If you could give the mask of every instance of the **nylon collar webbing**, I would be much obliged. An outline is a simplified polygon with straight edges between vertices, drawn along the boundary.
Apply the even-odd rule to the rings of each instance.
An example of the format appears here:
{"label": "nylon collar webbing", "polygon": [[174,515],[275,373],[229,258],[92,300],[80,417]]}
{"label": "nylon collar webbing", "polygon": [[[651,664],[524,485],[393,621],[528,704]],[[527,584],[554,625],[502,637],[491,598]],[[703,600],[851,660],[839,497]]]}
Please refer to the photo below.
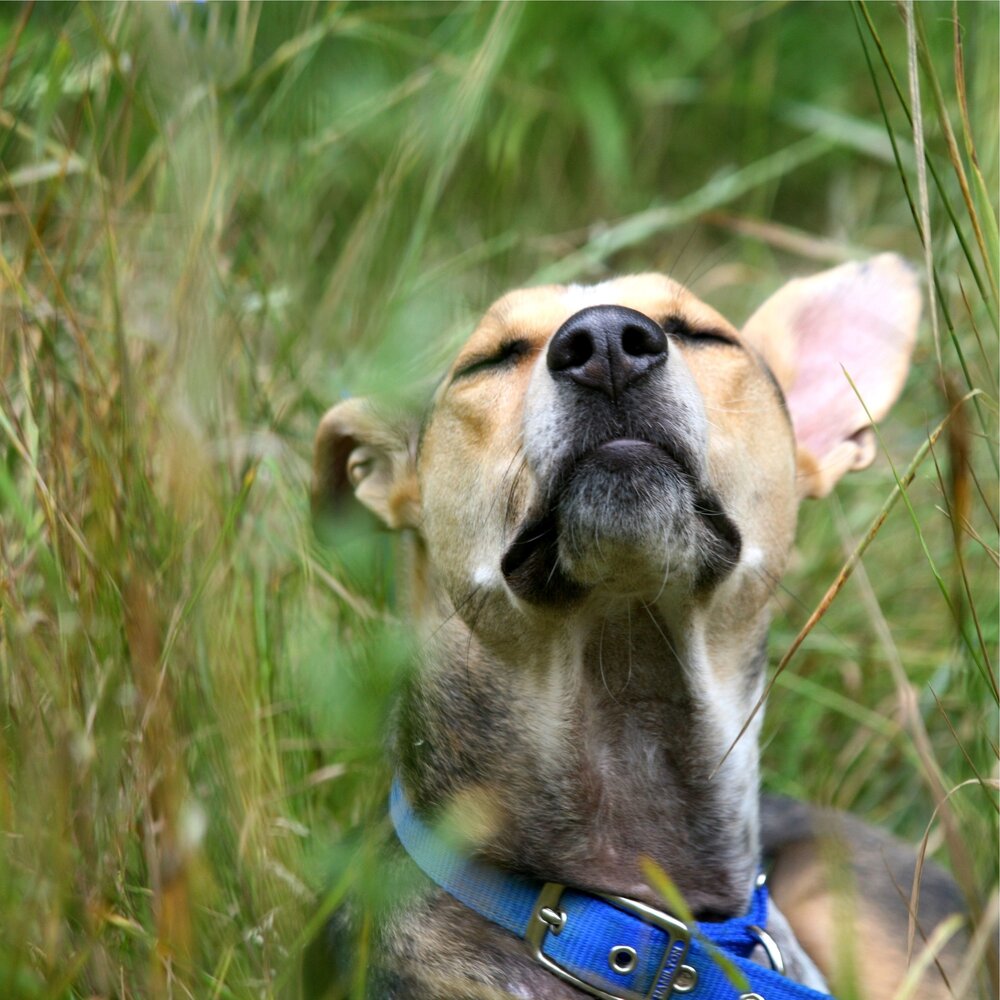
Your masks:
{"label": "nylon collar webbing", "polygon": [[753,893],[749,912],[743,917],[688,926],[666,915],[620,897],[605,897],[507,872],[460,853],[416,816],[397,777],[390,798],[390,812],[398,838],[419,869],[462,904],[528,942],[529,951],[539,963],[586,994],[612,1000],[662,1000],[678,994],[693,1000],[833,1000],[827,995],[797,983],[748,959],[760,939],[752,928],[767,927],[768,890],[761,884]]}

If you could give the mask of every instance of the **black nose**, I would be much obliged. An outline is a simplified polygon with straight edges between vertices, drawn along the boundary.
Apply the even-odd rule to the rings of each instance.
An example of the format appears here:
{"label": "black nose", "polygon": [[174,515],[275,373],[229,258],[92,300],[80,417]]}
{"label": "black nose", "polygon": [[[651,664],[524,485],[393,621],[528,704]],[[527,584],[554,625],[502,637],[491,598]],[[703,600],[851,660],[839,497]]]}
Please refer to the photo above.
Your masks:
{"label": "black nose", "polygon": [[667,355],[667,339],[662,327],[638,311],[616,305],[603,305],[586,308],[576,313],[560,327],[550,342],[547,353],[547,366],[555,379],[567,379],[616,399],[632,384],[653,368],[665,362]]}

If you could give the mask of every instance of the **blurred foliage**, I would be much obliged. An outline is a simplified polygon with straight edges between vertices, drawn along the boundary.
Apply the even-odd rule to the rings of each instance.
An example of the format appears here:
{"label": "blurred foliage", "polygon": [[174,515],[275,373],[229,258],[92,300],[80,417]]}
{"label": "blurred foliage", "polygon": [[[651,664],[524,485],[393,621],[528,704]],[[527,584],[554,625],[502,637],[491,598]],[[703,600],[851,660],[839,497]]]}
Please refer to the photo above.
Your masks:
{"label": "blurred foliage", "polygon": [[[315,544],[306,511],[311,437],[322,410],[348,392],[381,391],[418,406],[479,311],[506,288],[550,277],[587,280],[626,270],[666,269],[738,322],[787,277],[890,248],[924,264],[920,219],[927,213],[938,310],[921,341],[907,393],[883,431],[888,454],[901,470],[962,395],[979,390],[958,412],[838,601],[777,684],[768,710],[765,762],[770,787],[854,810],[914,840],[931,825],[930,845],[974,897],[997,879],[996,771],[997,523],[997,5],[919,3],[922,114],[912,113],[905,21],[896,5],[752,3],[412,3],[8,4],[0,7],[0,824],[0,995],[7,997],[279,996],[294,992],[301,946],[350,887],[379,885],[366,831],[384,830],[385,736],[393,694],[412,663],[409,635],[394,613],[391,543],[367,521],[351,522],[333,547]],[[895,484],[887,461],[801,513],[800,547],[779,596],[773,651],[780,658]],[[944,788],[963,837],[944,848],[935,807]],[[905,696],[913,690],[932,757],[923,756]],[[925,199],[916,168],[918,139],[932,171]]]}

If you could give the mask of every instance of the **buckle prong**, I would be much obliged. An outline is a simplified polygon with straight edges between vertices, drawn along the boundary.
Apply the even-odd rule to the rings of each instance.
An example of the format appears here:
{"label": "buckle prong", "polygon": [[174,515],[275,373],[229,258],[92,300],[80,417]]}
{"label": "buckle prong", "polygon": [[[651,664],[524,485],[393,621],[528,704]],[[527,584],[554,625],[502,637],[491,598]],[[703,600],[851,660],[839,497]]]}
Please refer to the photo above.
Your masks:
{"label": "buckle prong", "polygon": [[549,907],[543,907],[537,912],[538,919],[549,925],[550,932],[556,935],[560,933],[566,921],[566,915],[564,911],[560,910],[556,910]]}

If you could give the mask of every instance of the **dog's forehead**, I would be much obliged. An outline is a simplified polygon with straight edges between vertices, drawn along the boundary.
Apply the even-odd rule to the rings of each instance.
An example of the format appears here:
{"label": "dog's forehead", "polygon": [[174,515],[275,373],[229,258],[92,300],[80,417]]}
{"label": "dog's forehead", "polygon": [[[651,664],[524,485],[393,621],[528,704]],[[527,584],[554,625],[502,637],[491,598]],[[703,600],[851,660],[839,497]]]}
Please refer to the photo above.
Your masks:
{"label": "dog's forehead", "polygon": [[662,274],[644,272],[590,285],[550,285],[511,291],[496,301],[489,309],[463,348],[462,354],[477,353],[488,348],[499,339],[521,339],[544,342],[572,315],[587,307],[601,305],[619,305],[634,309],[659,321],[672,316],[680,317],[693,326],[733,331],[729,322],[679,283]]}

